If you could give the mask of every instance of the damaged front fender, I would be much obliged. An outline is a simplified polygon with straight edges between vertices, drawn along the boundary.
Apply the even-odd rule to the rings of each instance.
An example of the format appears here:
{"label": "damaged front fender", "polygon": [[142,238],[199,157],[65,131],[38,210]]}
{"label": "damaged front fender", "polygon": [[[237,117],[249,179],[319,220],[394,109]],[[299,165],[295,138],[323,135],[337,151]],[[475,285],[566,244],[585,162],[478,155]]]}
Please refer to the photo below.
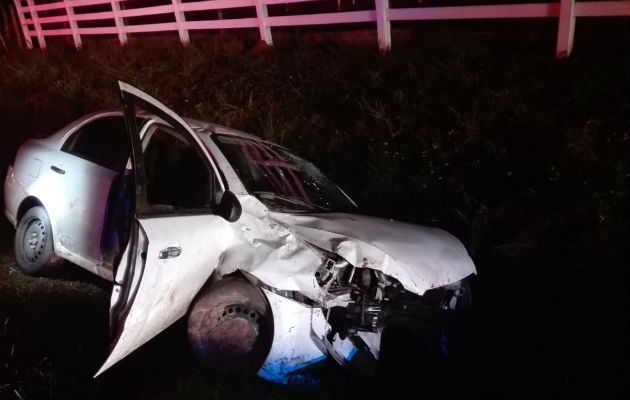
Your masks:
{"label": "damaged front fender", "polygon": [[399,281],[409,291],[419,295],[430,289],[459,281],[476,272],[475,266],[462,243],[453,236],[442,230],[377,218],[358,215],[338,213],[328,213],[304,215],[294,215],[273,213],[272,217],[294,232],[301,239],[340,256],[356,267],[375,269]]}
{"label": "damaged front fender", "polygon": [[443,230],[366,216],[338,213],[326,213],[302,215],[271,212],[255,197],[247,195],[238,197],[243,207],[243,215],[237,223],[233,224],[235,241],[230,247],[220,268],[221,275],[241,269],[255,276],[267,285],[280,290],[298,291],[316,302],[321,302],[326,296],[317,283],[315,274],[323,261],[322,256],[310,244],[340,256],[353,266],[377,270],[397,280],[410,292],[421,295],[427,290],[459,281],[476,272],[475,266],[462,243],[453,236]]}

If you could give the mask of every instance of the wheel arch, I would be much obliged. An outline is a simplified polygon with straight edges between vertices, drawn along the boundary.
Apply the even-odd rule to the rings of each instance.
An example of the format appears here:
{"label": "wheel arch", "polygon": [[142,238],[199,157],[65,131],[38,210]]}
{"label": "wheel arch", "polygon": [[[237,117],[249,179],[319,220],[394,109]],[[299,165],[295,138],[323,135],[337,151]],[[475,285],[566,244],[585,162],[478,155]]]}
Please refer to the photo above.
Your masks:
{"label": "wheel arch", "polygon": [[197,292],[191,301],[186,312],[186,316],[188,316],[195,304],[204,293],[210,290],[221,281],[228,280],[237,280],[242,282],[240,283],[248,284],[260,292],[269,310],[271,309],[269,300],[263,290],[264,289],[274,290],[272,288],[262,282],[245,270],[239,269],[229,273],[223,274],[219,273],[219,268],[216,268],[206,280],[204,284]]}
{"label": "wheel arch", "polygon": [[[36,196],[29,196],[21,201],[16,214],[17,218],[16,230],[14,244],[14,253],[21,270],[28,275],[43,276],[51,272],[53,268],[59,266],[62,262],[62,258],[57,255],[55,251],[53,228],[47,211],[42,202]],[[31,259],[26,262],[23,250],[24,240],[24,236],[30,226],[30,222],[34,219],[42,220],[44,217],[47,221],[48,227],[51,231],[46,230],[51,237],[51,240],[41,241],[36,242],[41,244],[41,252],[38,250],[38,255],[44,254],[45,259],[41,263],[38,256]],[[21,223],[29,216],[27,222]],[[44,232],[44,226],[40,229]],[[33,213],[28,212],[34,209]]]}
{"label": "wheel arch", "polygon": [[[261,368],[269,354],[274,336],[274,318],[270,303],[263,289],[264,285],[248,276],[249,275],[240,269],[228,274],[220,275],[216,271],[211,275],[192,301],[187,312],[188,326],[188,340],[198,360],[206,367],[225,371],[248,370],[255,373]],[[201,348],[194,344],[200,339],[199,333],[191,332],[191,320],[198,301],[202,301],[208,294],[214,292],[222,299],[232,297],[237,293],[245,294],[250,299],[243,303],[245,307],[243,312],[247,313],[247,306],[254,307],[249,309],[263,318],[256,329],[260,329],[261,335],[257,340],[253,353],[242,354],[245,358],[240,361],[239,369],[231,369],[228,364],[224,364],[227,360],[221,352],[217,353],[210,359],[199,358]],[[240,299],[233,298],[235,311],[239,312]],[[233,336],[237,339],[230,346],[235,346],[244,338]],[[206,309],[206,313],[213,311]],[[213,330],[219,329],[217,325]],[[193,340],[192,336],[198,338]],[[206,302],[206,306],[211,305]]]}
{"label": "wheel arch", "polygon": [[46,207],[41,200],[37,197],[33,195],[29,195],[21,201],[16,214],[16,226],[29,209],[39,206],[43,207],[45,211],[48,216],[49,222],[51,226],[53,241],[52,243],[53,247],[53,252],[58,255],[57,250],[59,247],[58,238],[56,234],[57,230],[56,220],[51,217]]}
{"label": "wheel arch", "polygon": [[22,200],[18,208],[16,216],[16,222],[18,223],[24,215],[29,209],[37,206],[41,206],[45,208],[42,202],[36,197],[31,195]]}

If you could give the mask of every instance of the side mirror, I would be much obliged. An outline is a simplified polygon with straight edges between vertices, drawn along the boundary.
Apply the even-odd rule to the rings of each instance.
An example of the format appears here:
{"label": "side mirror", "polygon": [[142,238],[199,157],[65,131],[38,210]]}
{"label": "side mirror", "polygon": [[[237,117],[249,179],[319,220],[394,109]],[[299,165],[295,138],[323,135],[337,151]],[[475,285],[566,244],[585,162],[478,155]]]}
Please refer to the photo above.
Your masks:
{"label": "side mirror", "polygon": [[242,213],[242,208],[236,196],[232,191],[226,190],[223,195],[218,205],[217,214],[225,219],[230,222],[234,222],[238,220]]}

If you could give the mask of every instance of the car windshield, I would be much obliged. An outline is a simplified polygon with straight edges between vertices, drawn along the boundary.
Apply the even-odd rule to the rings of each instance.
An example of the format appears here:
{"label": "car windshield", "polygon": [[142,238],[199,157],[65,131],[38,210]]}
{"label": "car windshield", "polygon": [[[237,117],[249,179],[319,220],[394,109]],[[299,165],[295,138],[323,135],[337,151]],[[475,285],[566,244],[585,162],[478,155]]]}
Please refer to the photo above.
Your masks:
{"label": "car windshield", "polygon": [[357,209],[353,202],[313,164],[291,153],[282,147],[255,140],[225,135],[213,135],[214,140],[233,168],[250,194],[255,196],[273,211],[288,212],[314,212],[349,211]]}

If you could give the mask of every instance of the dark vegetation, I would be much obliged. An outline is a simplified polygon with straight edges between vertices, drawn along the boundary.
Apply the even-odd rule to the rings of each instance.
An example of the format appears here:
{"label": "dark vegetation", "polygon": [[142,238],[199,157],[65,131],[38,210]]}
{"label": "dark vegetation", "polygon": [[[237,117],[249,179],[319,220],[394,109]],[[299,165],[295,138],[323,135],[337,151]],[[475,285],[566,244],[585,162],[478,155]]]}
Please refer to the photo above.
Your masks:
{"label": "dark vegetation", "polygon": [[263,48],[248,34],[196,35],[190,48],[181,48],[174,35],[135,39],[123,49],[113,40],[90,40],[80,53],[64,42],[51,42],[48,52],[13,52],[0,58],[0,171],[3,175],[21,141],[47,134],[89,111],[119,106],[116,79],[123,79],[153,94],[180,113],[242,129],[282,144],[315,162],[357,200],[365,213],[445,228],[463,240],[479,269],[473,284],[474,315],[467,358],[442,369],[412,357],[370,379],[359,378],[330,364],[322,373],[322,384],[316,389],[280,388],[252,378],[204,375],[191,361],[178,324],[99,379],[90,379],[107,354],[107,285],[72,267],[54,280],[27,277],[18,272],[12,260],[12,230],[5,221],[0,226],[0,398],[237,398],[354,397],[407,388],[412,397],[520,398],[628,398],[628,286],[630,135],[630,32],[626,20],[578,20],[574,55],[563,61],[554,60],[555,22],[416,23],[414,30],[394,33],[412,40],[396,43],[390,56],[379,57],[371,35],[342,33],[359,45],[348,46],[319,32],[274,34],[275,48]]}
{"label": "dark vegetation", "polygon": [[24,38],[20,29],[18,17],[12,2],[5,0],[0,0],[0,54],[3,54],[15,49],[25,47]]}

